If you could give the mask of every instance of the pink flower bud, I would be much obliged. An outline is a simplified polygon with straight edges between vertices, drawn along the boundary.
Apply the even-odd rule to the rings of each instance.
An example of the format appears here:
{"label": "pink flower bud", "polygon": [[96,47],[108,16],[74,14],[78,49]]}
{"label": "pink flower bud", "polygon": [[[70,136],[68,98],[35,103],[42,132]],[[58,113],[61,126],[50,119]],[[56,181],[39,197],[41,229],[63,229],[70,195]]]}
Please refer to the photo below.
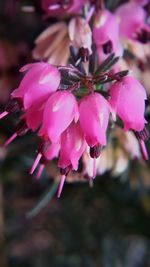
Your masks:
{"label": "pink flower bud", "polygon": [[93,93],[89,95],[84,97],[81,101],[79,107],[80,120],[81,126],[85,135],[85,138],[89,146],[92,147],[98,144],[105,145],[106,145],[106,132],[108,124],[110,110],[109,112],[109,105],[107,101],[106,101],[104,97],[97,93]]}
{"label": "pink flower bud", "polygon": [[29,64],[23,67],[20,71],[27,71],[19,86],[12,94],[12,98],[22,98],[23,100],[24,108],[27,109],[29,108],[36,103],[43,101],[46,101],[52,92],[56,91],[59,85],[60,81],[60,74],[58,70],[55,66],[42,62],[44,63],[39,63]]}
{"label": "pink flower bud", "polygon": [[78,121],[77,123],[73,122],[71,122],[73,123],[62,133],[61,138],[60,159],[59,157],[59,159],[58,166],[63,169],[64,169],[70,166],[71,165],[74,170],[77,170],[78,166],[78,162],[84,151],[86,147],[86,144],[83,132]]}
{"label": "pink flower bud", "polygon": [[49,137],[52,143],[53,142],[58,142],[61,134],[70,124],[73,120],[77,121],[79,116],[78,113],[78,108],[76,100],[73,94],[67,91],[60,91],[53,93],[50,97],[45,106],[43,117],[43,124],[39,134],[42,135]]}
{"label": "pink flower bud", "polygon": [[75,17],[77,18],[74,18],[70,21],[68,29],[69,33],[69,36],[73,46],[75,46],[77,48],[82,48],[80,47],[87,48],[90,54],[92,53],[91,49],[92,43],[92,33],[89,25],[85,19],[80,17]]}
{"label": "pink flower bud", "polygon": [[122,78],[122,81],[114,83],[111,87],[110,90],[110,95],[111,97],[109,102],[112,108],[118,115],[122,120],[124,122],[124,126],[125,130],[132,129],[136,131],[142,131],[146,122],[144,116],[145,105],[146,93],[144,87],[134,78],[130,76]]}

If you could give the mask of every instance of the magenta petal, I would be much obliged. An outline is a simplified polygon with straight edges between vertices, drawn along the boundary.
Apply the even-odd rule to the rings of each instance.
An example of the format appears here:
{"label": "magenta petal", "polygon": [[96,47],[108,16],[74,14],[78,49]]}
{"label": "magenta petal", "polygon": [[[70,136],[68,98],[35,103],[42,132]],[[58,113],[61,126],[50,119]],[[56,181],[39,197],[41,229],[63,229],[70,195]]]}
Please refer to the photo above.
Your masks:
{"label": "magenta petal", "polygon": [[60,148],[60,144],[58,143],[51,143],[48,148],[45,152],[44,155],[47,160],[51,160],[56,157],[58,157],[59,152]]}
{"label": "magenta petal", "polygon": [[41,103],[37,103],[33,105],[28,109],[23,117],[24,118],[25,118],[27,126],[29,126],[27,127],[33,131],[37,130],[40,126],[42,124],[43,114],[44,105],[42,101]]}
{"label": "magenta petal", "polygon": [[41,100],[46,101],[52,92],[56,91],[59,85],[60,81],[60,74],[57,68],[54,66],[47,63],[41,62],[43,63],[36,63],[27,65],[22,68],[21,71],[27,71],[18,88],[12,92],[11,96],[13,97],[11,98],[22,98],[23,100],[24,108],[27,109],[29,108],[36,103],[40,102]]}
{"label": "magenta petal", "polygon": [[[93,93],[83,98],[80,103],[79,108],[80,120],[81,126],[85,135],[86,140],[89,146],[93,147],[94,146],[98,143],[102,144],[100,145],[105,145],[106,143],[106,132],[108,124],[109,116],[110,113],[109,106],[108,102],[106,101],[104,97],[97,93]],[[89,118],[91,119],[89,121],[88,117]]]}
{"label": "magenta petal", "polygon": [[41,129],[39,135],[43,135],[48,136],[52,143],[53,142],[58,142],[61,134],[70,124],[73,120],[77,118],[78,109],[76,100],[72,93],[65,91],[59,91],[51,95],[45,106],[44,114],[43,119],[43,124]]}
{"label": "magenta petal", "polygon": [[27,64],[22,67],[21,67],[19,71],[21,72],[25,72],[28,71],[35,66],[38,66],[39,65],[40,67],[41,63],[30,63],[28,64]]}
{"label": "magenta petal", "polygon": [[144,117],[145,105],[146,93],[142,85],[134,78],[130,76],[123,78],[121,82],[118,82],[114,83],[110,89],[110,95],[111,97],[109,102],[112,108],[118,115],[122,120],[124,123],[125,130],[132,129],[136,131],[141,131],[144,127],[145,122],[146,122]]}
{"label": "magenta petal", "polygon": [[64,169],[71,165],[74,170],[77,170],[78,166],[78,162],[84,151],[86,147],[86,143],[85,141],[84,134],[80,126],[79,122],[77,123],[72,122],[72,124],[62,133],[61,137],[60,156],[59,160],[58,165],[60,168]]}

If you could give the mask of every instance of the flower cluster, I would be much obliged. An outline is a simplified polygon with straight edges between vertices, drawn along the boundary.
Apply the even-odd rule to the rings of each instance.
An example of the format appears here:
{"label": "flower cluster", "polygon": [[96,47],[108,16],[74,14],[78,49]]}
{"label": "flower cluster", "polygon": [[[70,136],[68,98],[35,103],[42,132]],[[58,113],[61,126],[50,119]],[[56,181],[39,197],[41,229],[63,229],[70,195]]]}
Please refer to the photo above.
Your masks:
{"label": "flower cluster", "polygon": [[[90,149],[90,155],[93,159],[93,173],[92,178],[96,177],[96,160],[100,155],[102,148],[107,144],[107,130],[109,125],[116,121],[116,115],[121,119],[124,124],[124,131],[133,130],[140,139],[144,148],[145,131],[144,128],[146,123],[144,116],[146,93],[142,85],[134,78],[128,75],[128,71],[124,71],[116,73],[104,70],[117,61],[113,53],[93,72],[86,73],[84,62],[80,61],[79,65],[63,66],[57,67],[45,62],[29,64],[24,66],[20,71],[25,73],[24,77],[21,82],[18,88],[13,91],[11,95],[11,99],[7,106],[5,111],[0,115],[1,118],[11,113],[22,111],[21,119],[14,134],[6,141],[5,146],[11,142],[18,136],[25,134],[29,130],[36,131],[41,140],[36,159],[31,169],[31,174],[34,172],[39,162],[41,163],[38,173],[38,178],[47,162],[55,157],[59,157],[58,164],[62,177],[57,195],[60,196],[65,179],[68,174],[71,170],[77,170],[79,161],[88,146]],[[110,83],[110,80],[113,84],[104,88],[103,84]],[[75,56],[73,47],[71,54]],[[86,49],[83,49],[82,54],[86,53]],[[93,58],[89,62],[91,66]],[[146,151],[144,154],[147,159]]]}
{"label": "flower cluster", "polygon": [[[62,62],[66,63],[69,57],[68,50],[68,43],[70,42],[78,48],[79,46],[88,47],[90,53],[90,46],[92,42],[92,36],[97,49],[99,60],[101,63],[109,54],[114,53],[118,56],[122,56],[124,51],[130,43],[145,45],[150,42],[150,28],[148,24],[148,14],[145,6],[148,5],[148,0],[143,1],[131,0],[126,3],[116,6],[116,8],[113,12],[105,8],[104,1],[102,0],[93,0],[76,1],[72,0],[68,1],[48,0],[41,0],[41,4],[46,17],[56,17],[64,21],[57,22],[50,26],[35,40],[36,46],[33,52],[33,57],[36,59],[44,59],[53,64],[57,64],[60,52],[61,50],[62,56],[60,59],[60,63]],[[92,25],[91,30],[88,24]]]}
{"label": "flower cluster", "polygon": [[[116,126],[124,124],[124,131],[131,131],[140,143],[142,152],[145,159],[149,159],[147,153],[144,141],[148,138],[148,133],[145,127],[146,121],[144,117],[146,94],[144,87],[131,75],[128,70],[119,70],[116,64],[123,53],[123,47],[121,43],[121,38],[127,38],[136,42],[147,43],[150,39],[150,30],[145,22],[146,18],[146,13],[143,8],[147,1],[143,1],[131,0],[129,3],[122,5],[113,13],[103,7],[102,1],[46,1],[42,1],[43,7],[48,16],[68,16],[73,13],[77,15],[69,21],[68,26],[63,22],[57,22],[57,24],[50,26],[50,41],[54,33],[56,35],[54,41],[46,52],[46,57],[52,53],[52,58],[47,62],[39,62],[26,65],[19,70],[25,73],[19,87],[12,92],[10,100],[4,112],[0,114],[1,119],[9,114],[21,111],[21,116],[15,132],[5,143],[5,147],[9,144],[18,136],[23,135],[29,131],[36,132],[40,139],[38,153],[30,172],[32,175],[39,163],[41,163],[36,177],[39,178],[47,162],[56,157],[58,158],[58,165],[62,176],[58,191],[58,197],[60,197],[66,177],[72,169],[77,171],[80,159],[87,150],[93,162],[93,170],[90,179],[95,178],[97,169],[96,163],[101,153],[102,149],[106,146],[109,133]],[[54,50],[57,48],[57,42],[61,42],[65,36],[66,40],[62,45],[65,47],[67,41],[67,57],[61,49]],[[60,53],[62,53],[65,63],[69,60],[69,65],[49,64],[56,59],[59,63]],[[88,10],[85,17],[80,16],[85,3]],[[39,37],[37,42],[41,42],[47,35],[47,31]],[[33,53],[38,58],[37,50]],[[125,19],[128,13],[128,20]]]}

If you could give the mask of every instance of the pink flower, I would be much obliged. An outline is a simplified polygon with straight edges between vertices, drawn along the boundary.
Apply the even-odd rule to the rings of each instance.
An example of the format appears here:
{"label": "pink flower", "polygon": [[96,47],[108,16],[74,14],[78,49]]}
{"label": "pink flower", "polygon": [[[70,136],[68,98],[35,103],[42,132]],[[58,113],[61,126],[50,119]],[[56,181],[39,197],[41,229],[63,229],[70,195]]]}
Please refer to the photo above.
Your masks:
{"label": "pink flower", "polygon": [[122,5],[116,10],[116,14],[119,19],[120,35],[123,37],[128,38],[132,40],[137,40],[141,41],[140,38],[139,34],[142,34],[143,29],[145,33],[146,32],[150,32],[150,31],[149,27],[145,24],[146,14],[145,10],[136,2],[142,2],[140,1],[132,1],[130,2]]}
{"label": "pink flower", "polygon": [[124,122],[124,126],[125,130],[127,130],[132,129],[136,131],[142,131],[146,122],[144,116],[145,104],[146,94],[145,90],[141,84],[134,78],[130,76],[129,77],[125,77],[119,82],[114,83],[111,87],[110,90],[110,97],[111,97],[109,102],[112,108],[118,115],[122,120]]}
{"label": "pink flower", "polygon": [[80,126],[79,122],[75,123],[76,122],[72,122],[72,124],[63,132],[61,136],[60,147],[60,156],[59,160],[58,165],[61,169],[62,176],[61,179],[59,187],[57,196],[60,197],[64,184],[65,180],[67,175],[71,169],[77,170],[78,166],[78,162],[84,151],[86,147],[86,143],[84,138],[84,134]]}
{"label": "pink flower", "polygon": [[54,66],[47,63],[41,62],[43,63],[37,63],[25,65],[20,71],[23,71],[21,72],[27,71],[27,72],[21,82],[19,87],[15,90],[14,90],[12,94],[12,98],[19,98],[23,99],[24,109],[28,109],[33,105],[40,102],[40,103],[46,101],[52,92],[56,91],[59,85],[60,81],[60,74],[57,68]]}
{"label": "pink flower", "polygon": [[84,151],[86,146],[86,144],[83,132],[78,121],[77,123],[73,122],[72,122],[68,128],[63,132],[61,136],[60,147],[60,156],[59,160],[58,165],[60,168],[64,169],[70,166],[75,170],[77,170],[78,166],[78,162]]}
{"label": "pink flower", "polygon": [[121,55],[122,54],[122,50],[119,39],[119,26],[118,22],[116,18],[112,13],[107,10],[101,10],[103,11],[99,11],[96,15],[94,23],[93,34],[94,42],[96,43],[99,57],[100,61],[103,61],[108,55],[109,54],[113,52],[117,54],[117,55]]}
{"label": "pink flower", "polygon": [[84,97],[81,101],[79,106],[79,110],[81,127],[82,128],[85,135],[85,138],[89,146],[92,147],[96,146],[97,144],[106,145],[106,132],[108,124],[110,110],[109,112],[109,105],[107,101],[106,101],[104,97],[97,93],[93,93],[89,95]]}
{"label": "pink flower", "polygon": [[54,93],[51,95],[45,106],[43,118],[43,124],[39,134],[42,136],[43,135],[49,137],[52,143],[53,142],[58,142],[60,137],[60,136],[70,124],[73,120],[77,121],[78,119],[78,108],[76,100],[73,94],[67,91],[62,90]]}
{"label": "pink flower", "polygon": [[45,12],[47,17],[64,16],[72,14],[76,14],[80,13],[81,10],[84,5],[87,1],[88,0],[73,0],[67,1],[69,3],[66,3],[66,1],[51,0],[42,0],[42,7]]}

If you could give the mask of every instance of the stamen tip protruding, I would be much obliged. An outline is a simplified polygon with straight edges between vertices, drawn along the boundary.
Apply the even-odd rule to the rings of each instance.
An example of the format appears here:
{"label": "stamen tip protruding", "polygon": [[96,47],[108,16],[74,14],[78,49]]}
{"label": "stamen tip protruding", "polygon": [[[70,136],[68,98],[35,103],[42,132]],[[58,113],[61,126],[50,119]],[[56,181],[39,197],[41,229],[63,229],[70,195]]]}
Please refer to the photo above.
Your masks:
{"label": "stamen tip protruding", "polygon": [[145,160],[149,160],[149,158],[146,146],[144,141],[142,140],[140,140],[140,144],[142,152],[144,159]]}
{"label": "stamen tip protruding", "polygon": [[95,179],[96,175],[96,157],[94,157],[93,160],[93,177],[91,178]]}
{"label": "stamen tip protruding", "polygon": [[93,188],[93,178],[91,176],[89,179],[89,187],[92,188]]}
{"label": "stamen tip protruding", "polygon": [[0,120],[5,117],[9,114],[7,111],[5,111],[1,113],[0,116]]}
{"label": "stamen tip protruding", "polygon": [[66,175],[62,175],[61,179],[58,190],[57,197],[60,198],[63,188],[66,177]]}
{"label": "stamen tip protruding", "polygon": [[16,139],[17,135],[17,133],[15,133],[7,140],[6,141],[4,144],[4,147],[6,147]]}
{"label": "stamen tip protruding", "polygon": [[42,154],[40,153],[39,152],[36,158],[30,171],[31,176],[32,175],[39,163],[42,157]]}
{"label": "stamen tip protruding", "polygon": [[45,166],[43,165],[45,164],[41,164],[38,170],[36,177],[37,180],[39,180],[41,176]]}

